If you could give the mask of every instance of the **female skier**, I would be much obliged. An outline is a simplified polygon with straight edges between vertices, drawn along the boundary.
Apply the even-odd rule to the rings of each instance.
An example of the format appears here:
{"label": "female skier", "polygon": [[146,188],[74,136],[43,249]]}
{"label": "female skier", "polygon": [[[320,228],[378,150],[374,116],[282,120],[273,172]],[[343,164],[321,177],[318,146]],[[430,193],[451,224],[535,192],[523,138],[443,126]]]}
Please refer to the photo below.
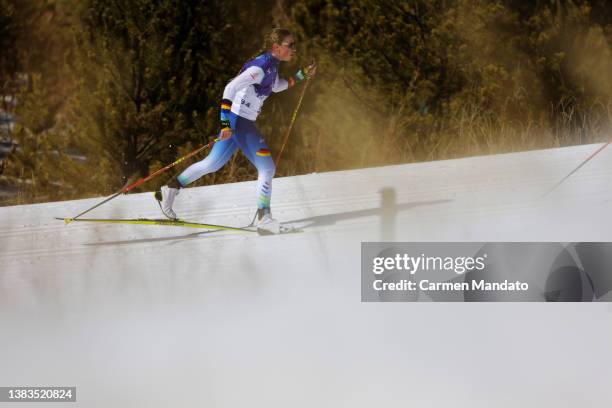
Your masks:
{"label": "female skier", "polygon": [[192,165],[161,188],[161,197],[157,196],[161,203],[161,208],[165,216],[172,219],[178,219],[172,208],[175,197],[179,194],[179,190],[203,176],[218,170],[227,162],[238,148],[258,170],[257,199],[257,227],[265,230],[278,231],[279,223],[271,216],[270,203],[273,177],[275,172],[275,166],[268,147],[255,125],[255,121],[262,108],[263,103],[271,92],[281,92],[291,87],[296,83],[315,74],[317,68],[314,63],[298,71],[293,77],[282,79],[278,77],[278,66],[281,61],[291,61],[296,51],[294,39],[290,31],[277,27],[266,38],[264,47],[266,51],[244,64],[239,74],[226,85],[222,98],[220,115],[221,123],[220,140],[214,144],[208,156],[201,161]]}

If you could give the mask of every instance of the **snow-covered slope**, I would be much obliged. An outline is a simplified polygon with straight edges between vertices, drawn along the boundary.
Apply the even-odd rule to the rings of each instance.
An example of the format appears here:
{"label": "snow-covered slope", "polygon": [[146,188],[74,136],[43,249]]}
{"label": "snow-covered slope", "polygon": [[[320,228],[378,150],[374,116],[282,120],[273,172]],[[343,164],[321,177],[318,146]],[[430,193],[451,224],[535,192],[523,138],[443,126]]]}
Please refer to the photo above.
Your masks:
{"label": "snow-covered slope", "polygon": [[[540,196],[597,148],[598,144],[559,149],[309,175],[275,179],[272,205],[275,217],[302,229],[300,233],[264,237],[236,232],[207,232],[171,227],[63,223],[52,218],[73,216],[101,200],[94,199],[0,208],[0,385],[77,385],[77,403],[66,406],[101,407],[203,406],[356,407],[376,406],[487,407],[609,406],[612,402],[609,382],[612,377],[612,310],[608,304],[377,304],[360,302],[360,243],[366,241],[612,241],[612,149],[605,150],[545,199]],[[255,181],[182,190],[174,209],[187,220],[239,226],[249,224],[254,211]],[[161,217],[151,193],[120,197],[86,215],[93,217]]]}

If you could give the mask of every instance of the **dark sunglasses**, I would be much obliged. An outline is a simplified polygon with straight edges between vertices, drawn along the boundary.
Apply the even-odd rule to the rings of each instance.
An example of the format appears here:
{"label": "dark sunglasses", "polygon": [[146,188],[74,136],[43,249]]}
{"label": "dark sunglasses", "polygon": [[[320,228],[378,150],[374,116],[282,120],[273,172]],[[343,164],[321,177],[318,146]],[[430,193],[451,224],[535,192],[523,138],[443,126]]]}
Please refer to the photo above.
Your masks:
{"label": "dark sunglasses", "polygon": [[290,43],[282,43],[280,44],[288,47],[291,49],[295,49],[296,45],[295,41]]}

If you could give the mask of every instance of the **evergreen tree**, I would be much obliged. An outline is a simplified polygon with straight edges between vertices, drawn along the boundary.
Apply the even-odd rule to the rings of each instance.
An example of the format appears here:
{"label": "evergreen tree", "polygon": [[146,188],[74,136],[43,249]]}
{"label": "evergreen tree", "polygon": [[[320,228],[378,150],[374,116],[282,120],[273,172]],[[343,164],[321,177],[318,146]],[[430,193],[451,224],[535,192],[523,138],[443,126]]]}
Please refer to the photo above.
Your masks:
{"label": "evergreen tree", "polygon": [[9,0],[0,0],[0,48],[3,52],[0,52],[0,78],[3,82],[0,82],[0,91],[4,91],[8,80],[17,72],[18,61],[16,43],[16,37],[18,29],[18,22],[15,15],[16,13],[13,3]]}
{"label": "evergreen tree", "polygon": [[70,91],[70,81],[65,62],[70,53],[69,31],[64,28],[69,19],[67,3],[51,0],[43,1],[26,0],[3,2],[10,5],[2,10],[10,10],[12,24],[4,27],[10,40],[6,46],[10,57],[8,68],[3,62],[3,73],[2,82],[5,86],[3,94],[4,109],[12,111],[16,119],[16,125],[10,136],[15,145],[7,160],[3,174],[7,187],[17,190],[17,196],[7,203],[19,203],[62,198],[66,196],[62,181],[72,164],[58,162],[58,157],[64,157],[65,135],[59,123],[66,98]]}

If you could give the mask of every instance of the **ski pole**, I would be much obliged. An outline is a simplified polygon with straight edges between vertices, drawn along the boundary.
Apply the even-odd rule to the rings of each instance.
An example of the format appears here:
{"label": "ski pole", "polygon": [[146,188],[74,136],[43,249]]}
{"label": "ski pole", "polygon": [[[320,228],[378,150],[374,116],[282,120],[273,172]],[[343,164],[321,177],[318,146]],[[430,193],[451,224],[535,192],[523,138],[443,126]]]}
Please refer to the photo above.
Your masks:
{"label": "ski pole", "polygon": [[275,166],[277,167],[289,136],[295,121],[299,109],[306,90],[309,83],[310,78],[307,78],[303,88],[295,110],[294,110],[290,124],[286,133],[284,139],[283,143],[275,161]]}
{"label": "ski pole", "polygon": [[221,139],[216,138],[207,144],[184,156],[172,163],[164,167],[145,177],[140,179],[129,185],[122,188],[114,194],[97,204],[72,218],[65,218],[64,221],[67,224],[85,214],[122,194],[126,194],[131,190],[173,167],[211,146]]}
{"label": "ski pole", "polygon": [[609,141],[606,143],[598,149],[579,165],[566,176],[562,179],[554,186],[547,192],[542,196],[545,197],[555,190],[559,186],[567,179],[584,165],[596,155],[609,145],[612,141]]}

